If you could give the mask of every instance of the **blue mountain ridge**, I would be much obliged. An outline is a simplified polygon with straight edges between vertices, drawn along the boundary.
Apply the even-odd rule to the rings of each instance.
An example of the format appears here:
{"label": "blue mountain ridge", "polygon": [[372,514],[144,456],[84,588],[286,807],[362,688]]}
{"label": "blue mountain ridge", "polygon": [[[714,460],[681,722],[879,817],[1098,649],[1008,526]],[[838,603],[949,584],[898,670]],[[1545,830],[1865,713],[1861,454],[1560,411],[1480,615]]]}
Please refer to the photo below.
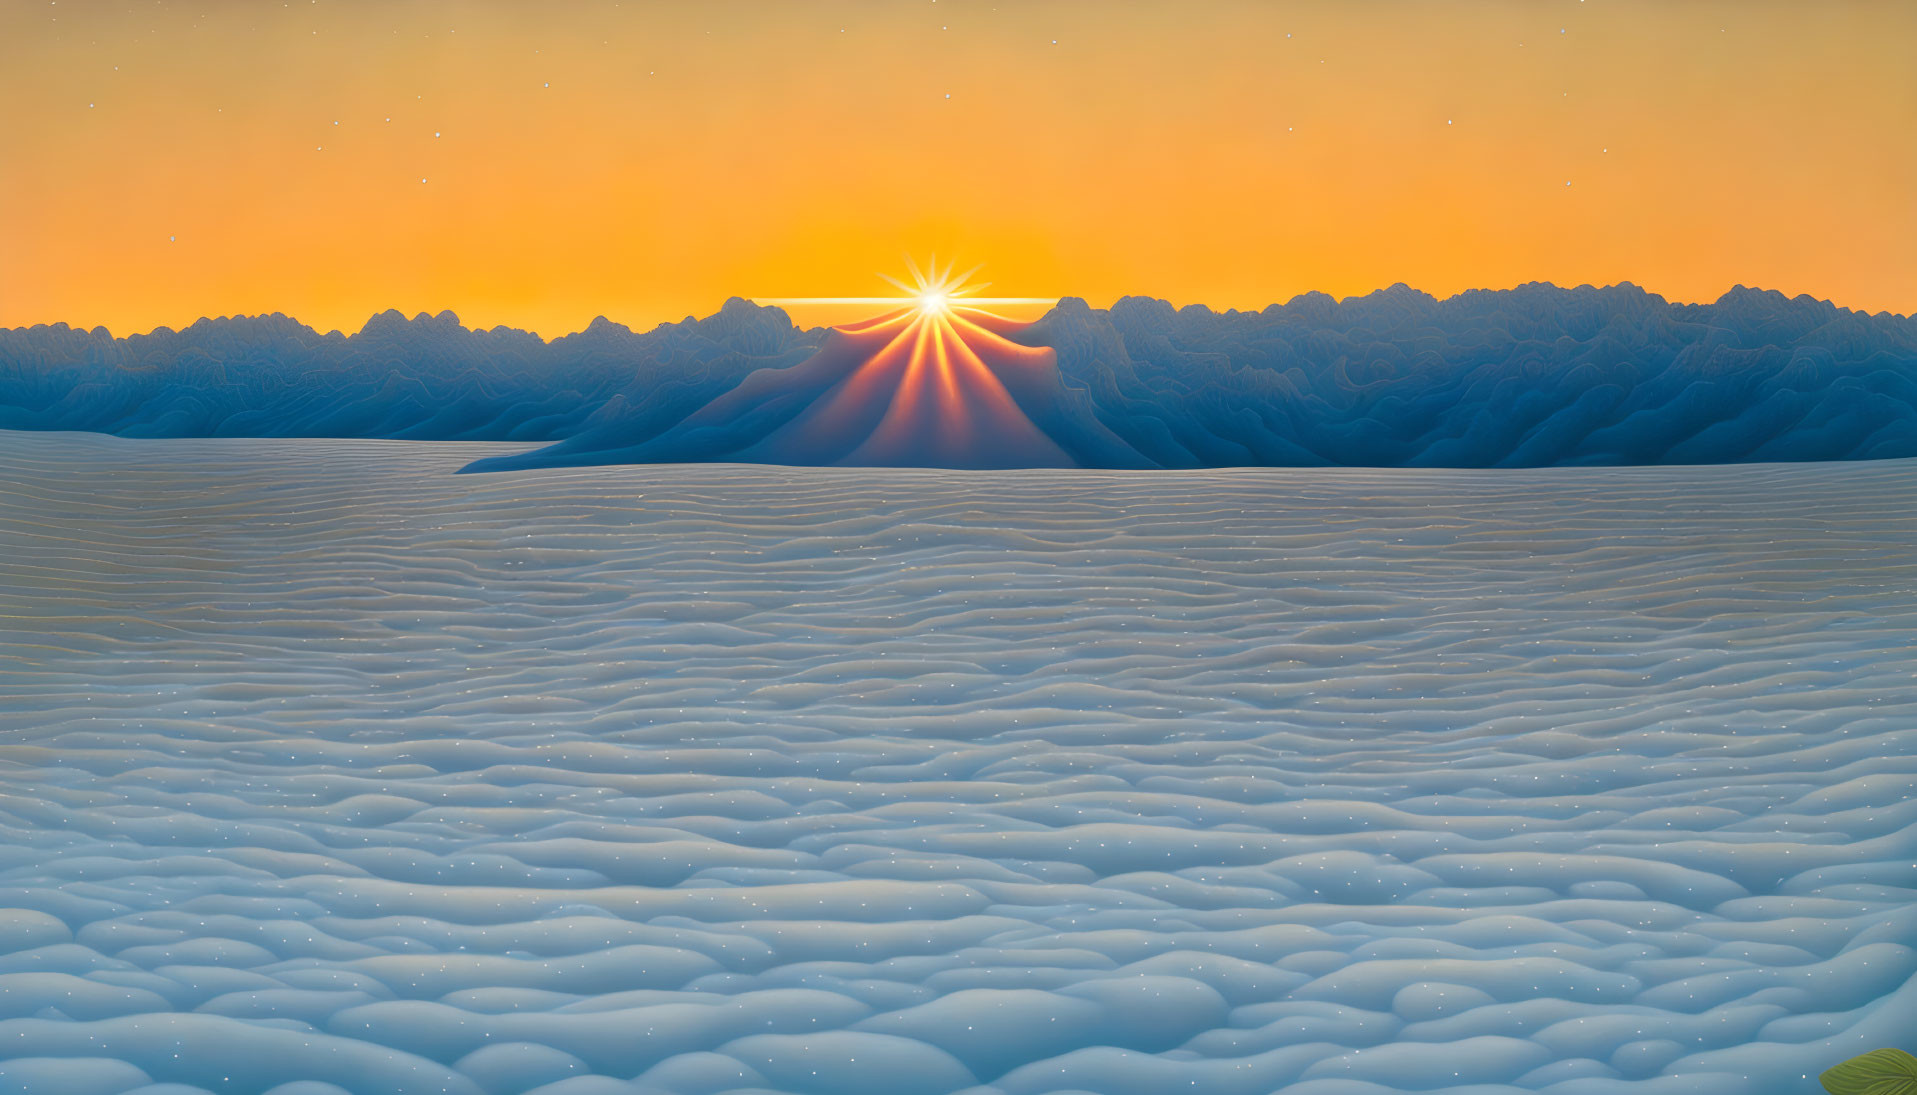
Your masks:
{"label": "blue mountain ridge", "polygon": [[673,421],[760,369],[795,364],[816,349],[823,332],[796,329],[784,312],[732,299],[713,316],[664,324],[642,334],[601,317],[581,332],[548,341],[515,328],[468,329],[450,312],[407,318],[395,310],[374,315],[356,335],[322,334],[284,315],[201,319],[181,330],[113,338],[104,329],[80,330],[61,324],[0,331],[0,429],[98,431],[130,437],[306,437],[553,442],[579,433],[599,412],[642,424],[657,415]]}
{"label": "blue mountain ridge", "polygon": [[[1566,288],[1535,282],[1507,290],[1473,290],[1442,300],[1401,285],[1341,301],[1315,292],[1257,311],[1225,311],[1128,296],[1104,311],[1071,297],[1009,338],[1057,351],[1056,390],[1047,395],[1046,423],[1104,439],[1087,463],[1121,467],[1324,466],[1508,467],[1837,460],[1917,456],[1917,320],[1739,286],[1710,304],[1674,304],[1632,285]],[[674,451],[674,428],[760,371],[790,369],[826,345],[827,332],[797,328],[783,311],[732,298],[715,314],[638,332],[601,318],[582,332],[548,341],[515,329],[468,330],[452,315],[375,315],[357,335],[321,334],[283,315],[223,318],[121,339],[60,324],[0,331],[0,429],[93,431],[140,437],[332,437],[545,442],[549,447],[484,463],[490,468],[723,459],[723,453]]]}

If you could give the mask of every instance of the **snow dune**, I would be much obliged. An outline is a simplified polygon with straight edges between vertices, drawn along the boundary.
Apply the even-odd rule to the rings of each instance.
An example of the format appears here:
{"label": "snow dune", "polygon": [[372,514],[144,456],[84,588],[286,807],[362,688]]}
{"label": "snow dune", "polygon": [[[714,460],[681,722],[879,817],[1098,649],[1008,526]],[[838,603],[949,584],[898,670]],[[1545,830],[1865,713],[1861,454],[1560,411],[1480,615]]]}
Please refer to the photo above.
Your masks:
{"label": "snow dune", "polygon": [[721,1093],[1368,1095],[1393,1091],[1764,1094],[1815,1091],[1817,1071],[1917,1030],[1917,462],[1517,471],[964,472],[637,465],[457,477],[452,471],[507,445],[0,436],[0,1091],[717,1095]]}

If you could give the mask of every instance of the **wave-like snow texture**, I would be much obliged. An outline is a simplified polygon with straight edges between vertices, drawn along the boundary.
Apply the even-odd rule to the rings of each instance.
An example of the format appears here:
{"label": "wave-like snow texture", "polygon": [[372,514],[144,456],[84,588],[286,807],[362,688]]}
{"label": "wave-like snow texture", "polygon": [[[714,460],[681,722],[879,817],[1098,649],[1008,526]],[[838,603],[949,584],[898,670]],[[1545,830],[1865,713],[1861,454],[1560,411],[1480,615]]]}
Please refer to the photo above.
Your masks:
{"label": "wave-like snow texture", "polygon": [[[1441,301],[1401,285],[1342,301],[1311,293],[1257,312],[1224,312],[1127,297],[1106,312],[1069,298],[1015,339],[1056,349],[1063,385],[1056,403],[1102,467],[1348,466],[1512,467],[1839,460],[1917,456],[1917,318],[1855,312],[1824,301],[1738,287],[1712,304],[1676,305],[1631,285],[1566,289],[1535,283],[1506,291],[1470,291]],[[59,326],[0,331],[0,428],[100,431],[128,436],[311,436],[564,442],[509,466],[713,459],[710,438],[683,444],[703,408],[722,407],[755,370],[789,370],[823,344],[822,332],[796,330],[783,312],[734,299],[718,315],[637,334],[607,321],[550,344],[520,330],[467,331],[448,313],[409,321],[387,312],[356,336],[320,335],[282,316],[217,320],[125,340]],[[726,423],[727,457],[764,439],[738,435],[756,419]]]}
{"label": "wave-like snow texture", "polygon": [[456,477],[452,469],[500,447],[393,442],[157,441],[0,433],[0,1089],[61,1092],[236,1093],[620,1093],[1380,1095],[1384,1092],[1801,1095],[1832,1062],[1912,1037],[1917,981],[1917,463],[1520,471],[952,472],[645,465]]}

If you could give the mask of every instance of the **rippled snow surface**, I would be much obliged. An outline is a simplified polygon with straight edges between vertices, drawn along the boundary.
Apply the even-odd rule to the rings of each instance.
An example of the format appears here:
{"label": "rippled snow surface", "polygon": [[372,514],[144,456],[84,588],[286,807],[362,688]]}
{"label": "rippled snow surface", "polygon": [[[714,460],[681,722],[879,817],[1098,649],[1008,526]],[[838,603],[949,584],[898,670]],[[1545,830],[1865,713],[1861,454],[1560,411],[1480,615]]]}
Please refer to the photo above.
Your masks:
{"label": "rippled snow surface", "polygon": [[448,473],[501,447],[380,442],[159,441],[3,433],[0,445],[0,995],[0,1089],[73,1094],[283,1091],[903,1095],[960,1091],[1353,1095],[1388,1091],[1808,1093],[1830,1063],[1917,1033],[1917,463],[1477,472],[948,473],[625,466],[467,477]]}

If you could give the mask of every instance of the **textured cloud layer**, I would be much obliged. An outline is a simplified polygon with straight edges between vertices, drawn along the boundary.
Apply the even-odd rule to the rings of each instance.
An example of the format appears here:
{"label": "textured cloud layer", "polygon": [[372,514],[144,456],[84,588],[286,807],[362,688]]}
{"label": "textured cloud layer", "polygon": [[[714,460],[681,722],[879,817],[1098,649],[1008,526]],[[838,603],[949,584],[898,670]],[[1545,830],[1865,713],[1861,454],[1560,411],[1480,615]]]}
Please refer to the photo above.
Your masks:
{"label": "textured cloud layer", "polygon": [[[1130,297],[1104,312],[1069,298],[1017,339],[1056,349],[1061,373],[1045,406],[1078,462],[1111,467],[1628,465],[1917,457],[1917,319],[1852,312],[1818,300],[1738,288],[1711,305],[1674,305],[1630,285],[1599,289],[1533,285],[1437,300],[1401,286],[1341,302],[1313,293],[1258,312],[1222,312]],[[123,340],[59,326],[0,331],[0,428],[96,431],[143,437],[303,436],[560,442],[505,462],[510,467],[715,460],[746,451],[799,408],[751,401],[751,414],[713,415],[739,400],[753,371],[789,369],[821,346],[822,333],[795,330],[783,312],[732,300],[718,315],[637,334],[601,320],[584,333],[546,343],[523,331],[467,331],[453,318],[378,316],[358,336],[320,335],[283,317],[215,321]]]}
{"label": "textured cloud layer", "polygon": [[1908,1037],[1917,1002],[1917,469],[1910,462],[1784,467],[1453,472],[1365,470],[1075,474],[629,467],[454,477],[452,469],[499,447],[369,442],[144,441],[0,434],[0,834],[0,1090],[124,1093],[671,1093],[1242,1095],[1803,1093],[1830,1062]]}

